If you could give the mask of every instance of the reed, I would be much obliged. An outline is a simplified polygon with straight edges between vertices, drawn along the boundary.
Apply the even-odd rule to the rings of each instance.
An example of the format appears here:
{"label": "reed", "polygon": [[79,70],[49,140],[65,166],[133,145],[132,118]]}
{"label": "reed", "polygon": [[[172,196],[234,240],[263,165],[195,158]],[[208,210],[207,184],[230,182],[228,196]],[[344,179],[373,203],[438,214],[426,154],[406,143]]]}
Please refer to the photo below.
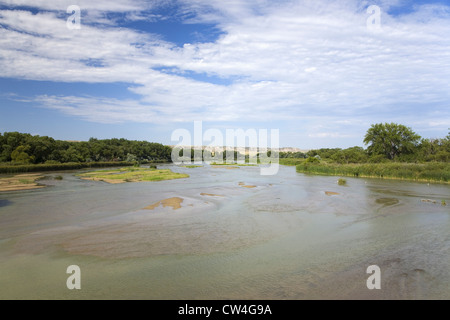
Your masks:
{"label": "reed", "polygon": [[133,163],[127,162],[87,162],[85,163],[70,163],[48,164],[22,165],[0,165],[0,174],[10,174],[32,172],[54,171],[67,170],[72,170],[88,168],[118,167],[127,166],[133,166]]}
{"label": "reed", "polygon": [[335,175],[355,177],[368,177],[394,179],[399,179],[419,181],[427,181],[448,183],[450,180],[450,163],[439,162],[423,163],[400,163],[394,162],[370,164],[371,163],[357,164],[347,164],[323,163],[304,163],[296,166],[297,172],[313,174],[328,175]]}

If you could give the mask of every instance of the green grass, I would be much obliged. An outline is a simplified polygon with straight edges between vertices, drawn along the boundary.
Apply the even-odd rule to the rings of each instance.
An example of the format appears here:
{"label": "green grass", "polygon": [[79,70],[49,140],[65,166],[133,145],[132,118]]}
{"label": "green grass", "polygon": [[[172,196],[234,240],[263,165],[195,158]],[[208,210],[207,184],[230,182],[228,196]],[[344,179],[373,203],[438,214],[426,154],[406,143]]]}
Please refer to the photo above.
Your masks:
{"label": "green grass", "polygon": [[126,166],[133,166],[133,163],[127,162],[89,162],[85,163],[71,163],[49,164],[20,165],[0,164],[0,174],[11,174],[18,173],[35,172],[52,171],[69,170],[73,170],[87,168],[113,167]]}
{"label": "green grass", "polygon": [[34,180],[22,179],[17,180],[20,182],[18,183],[25,184],[33,184],[34,182]]}
{"label": "green grass", "polygon": [[195,165],[185,165],[181,167],[188,168],[196,168],[201,167],[203,166]]}
{"label": "green grass", "polygon": [[162,169],[132,168],[119,168],[121,169],[109,170],[101,170],[79,174],[77,176],[88,179],[97,180],[102,180],[108,182],[114,182],[118,183],[125,182],[156,181],[170,180],[183,178],[187,178],[190,176],[186,174],[176,173],[173,172],[169,169]]}
{"label": "green grass", "polygon": [[439,162],[421,164],[411,163],[397,163],[393,162],[389,163],[365,164],[345,164],[325,163],[305,163],[297,165],[297,172],[324,175],[335,175],[357,177],[367,177],[423,181],[448,183],[450,180],[450,163],[437,163]]}
{"label": "green grass", "polygon": [[339,184],[337,185],[346,185],[347,184],[347,180],[342,178],[339,178],[337,183]]}
{"label": "green grass", "polygon": [[294,166],[298,165],[304,162],[306,160],[302,158],[280,158],[279,160],[279,164],[281,165]]}

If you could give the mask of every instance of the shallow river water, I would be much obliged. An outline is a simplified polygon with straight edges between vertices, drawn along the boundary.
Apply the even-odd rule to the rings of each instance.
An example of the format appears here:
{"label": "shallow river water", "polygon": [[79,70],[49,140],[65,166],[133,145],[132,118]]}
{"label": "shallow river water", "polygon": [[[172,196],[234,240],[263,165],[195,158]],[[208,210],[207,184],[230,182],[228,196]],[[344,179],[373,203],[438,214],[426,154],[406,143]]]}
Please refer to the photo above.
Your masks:
{"label": "shallow river water", "polygon": [[[75,176],[76,172],[48,173],[49,179],[41,181],[49,187],[34,190],[0,193],[0,299],[450,299],[450,205],[442,206],[441,201],[450,202],[450,186],[393,180],[363,179],[347,179],[347,186],[338,186],[336,177],[312,176],[296,173],[295,167],[282,166],[276,176],[261,176],[258,167],[241,167],[236,169],[210,167],[188,168],[164,165],[177,172],[188,173],[191,178],[167,181],[114,184],[82,180]],[[68,290],[66,268],[77,264],[81,270],[81,290]],[[366,281],[370,275],[365,270],[372,265],[380,266],[381,273],[381,290],[368,290]],[[142,209],[159,201],[175,197],[182,198],[181,209],[159,206],[152,210]],[[64,180],[50,179],[61,174]]]}

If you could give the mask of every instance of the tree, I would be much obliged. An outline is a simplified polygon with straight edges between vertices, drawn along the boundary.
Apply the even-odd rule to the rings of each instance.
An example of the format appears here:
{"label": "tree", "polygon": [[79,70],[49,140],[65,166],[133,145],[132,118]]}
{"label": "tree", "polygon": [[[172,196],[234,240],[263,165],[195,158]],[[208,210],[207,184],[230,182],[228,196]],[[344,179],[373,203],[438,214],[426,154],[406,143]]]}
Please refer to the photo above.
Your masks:
{"label": "tree", "polygon": [[30,153],[35,157],[34,162],[37,163],[43,163],[49,160],[49,156],[53,151],[55,143],[55,140],[46,136],[42,137],[38,136],[31,136],[27,138],[27,143],[30,147]]}
{"label": "tree", "polygon": [[127,155],[126,161],[129,162],[136,162],[138,160],[136,156],[136,155],[129,153]]}
{"label": "tree", "polygon": [[60,156],[60,161],[64,163],[71,162],[80,162],[83,160],[81,155],[78,152],[74,146],[71,146],[66,150],[61,151]]}
{"label": "tree", "polygon": [[365,136],[364,141],[365,145],[370,144],[368,148],[368,153],[371,155],[384,155],[389,159],[393,159],[400,155],[409,154],[415,151],[421,137],[411,130],[412,129],[403,125],[392,123],[380,124],[371,125]]}
{"label": "tree", "polygon": [[367,156],[364,149],[361,147],[356,146],[354,147],[343,150],[340,150],[331,155],[330,158],[336,162],[349,164],[350,163],[359,163],[366,162],[367,160]]}
{"label": "tree", "polygon": [[18,147],[11,153],[11,158],[13,162],[17,163],[26,164],[30,163],[34,161],[34,156],[30,156],[27,152],[31,149],[29,145],[24,146],[22,145]]}

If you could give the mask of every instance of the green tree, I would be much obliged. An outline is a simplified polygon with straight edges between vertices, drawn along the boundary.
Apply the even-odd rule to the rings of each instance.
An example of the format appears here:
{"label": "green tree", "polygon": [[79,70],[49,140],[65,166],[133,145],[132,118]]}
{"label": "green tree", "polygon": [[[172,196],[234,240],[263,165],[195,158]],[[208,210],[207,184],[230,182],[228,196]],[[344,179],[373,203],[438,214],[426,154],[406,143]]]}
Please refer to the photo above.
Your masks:
{"label": "green tree", "polygon": [[81,154],[79,154],[79,153],[74,146],[71,146],[66,150],[61,151],[59,160],[64,163],[71,162],[81,162],[83,159]]}
{"label": "green tree", "polygon": [[40,137],[42,136],[31,136],[27,138],[27,143],[30,147],[29,153],[35,157],[34,162],[37,163],[43,163],[49,160],[49,155],[53,152],[53,148],[55,144],[55,140],[46,136]]}
{"label": "green tree", "polygon": [[30,150],[30,146],[27,145],[25,146],[22,145],[18,147],[11,153],[11,158],[14,163],[28,164],[34,161],[34,156],[30,156],[27,152]]}
{"label": "green tree", "polygon": [[343,163],[347,164],[352,163],[362,163],[367,161],[367,156],[363,148],[361,147],[356,146],[344,150],[340,150],[331,155],[330,158],[331,159],[338,163]]}
{"label": "green tree", "polygon": [[127,155],[126,161],[129,162],[133,162],[137,161],[137,159],[136,155],[129,153]]}
{"label": "green tree", "polygon": [[411,130],[412,129],[403,125],[392,123],[386,123],[384,124],[378,124],[372,125],[367,132],[364,139],[365,145],[369,144],[368,151],[369,155],[379,155],[381,154],[392,160],[393,159],[400,155],[409,154],[413,153],[416,149],[419,141],[421,137]]}

